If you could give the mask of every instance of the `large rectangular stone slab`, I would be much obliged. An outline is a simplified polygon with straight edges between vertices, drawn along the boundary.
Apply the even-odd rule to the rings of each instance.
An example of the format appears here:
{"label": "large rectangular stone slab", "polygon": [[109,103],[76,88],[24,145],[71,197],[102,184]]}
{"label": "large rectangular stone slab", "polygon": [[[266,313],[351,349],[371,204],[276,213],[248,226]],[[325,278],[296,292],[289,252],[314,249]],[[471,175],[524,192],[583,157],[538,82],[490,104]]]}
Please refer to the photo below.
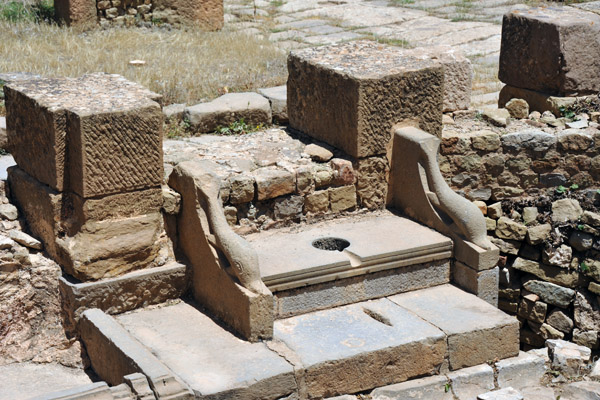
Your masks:
{"label": "large rectangular stone slab", "polygon": [[570,7],[557,6],[533,8],[526,11],[512,11],[503,17],[502,39],[499,66],[499,79],[509,85],[560,96],[573,96],[599,93],[600,87],[600,15]]}
{"label": "large rectangular stone slab", "polygon": [[119,316],[118,321],[134,336],[152,351],[158,358],[163,363],[187,384],[198,398],[207,399],[232,399],[259,400],[278,399],[297,391],[293,368],[285,359],[267,348],[264,343],[250,343],[239,339],[193,307],[185,302],[170,306],[140,311]]}
{"label": "large rectangular stone slab", "polygon": [[433,374],[443,362],[447,348],[444,334],[437,328],[410,312],[385,299],[380,299],[307,314],[276,321],[274,328],[274,339],[282,341],[296,354],[304,370],[303,375],[307,393],[310,398],[328,397],[348,393],[354,393],[376,387],[404,381],[414,377]]}
{"label": "large rectangular stone slab", "polygon": [[435,287],[401,294],[388,298],[397,304],[418,315],[426,321],[443,330],[448,336],[448,353],[451,370],[478,365],[497,358],[501,359],[517,355],[519,350],[519,324],[515,318],[509,316],[486,302],[451,285],[442,285]]}
{"label": "large rectangular stone slab", "polygon": [[364,157],[384,154],[391,137],[391,127],[398,123],[407,121],[434,135],[441,135],[441,115],[443,99],[443,68],[435,61],[408,56],[396,48],[371,42],[349,42],[344,44],[293,51],[288,58],[288,68],[289,74],[287,86],[288,115],[291,127],[343,150],[354,157]]}
{"label": "large rectangular stone slab", "polygon": [[91,74],[76,78],[36,78],[12,82],[5,85],[7,116],[7,127],[9,146],[17,164],[32,177],[58,191],[73,191],[84,198],[161,186],[162,176],[162,153],[161,148],[163,116],[159,104],[155,102],[159,96],[117,75]]}

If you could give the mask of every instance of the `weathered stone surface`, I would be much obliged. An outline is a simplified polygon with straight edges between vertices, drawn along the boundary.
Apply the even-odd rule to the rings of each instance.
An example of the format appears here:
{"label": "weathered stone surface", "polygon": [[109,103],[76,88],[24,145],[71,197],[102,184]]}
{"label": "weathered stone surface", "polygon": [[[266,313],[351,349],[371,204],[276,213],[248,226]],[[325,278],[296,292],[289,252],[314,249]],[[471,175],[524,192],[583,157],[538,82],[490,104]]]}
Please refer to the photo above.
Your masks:
{"label": "weathered stone surface", "polygon": [[287,102],[287,89],[286,85],[285,85],[275,87],[258,89],[258,92],[269,100],[271,106],[272,116],[273,119],[280,123],[288,123]]}
{"label": "weathered stone surface", "polygon": [[575,291],[552,283],[535,280],[531,280],[522,285],[525,289],[540,296],[541,299],[546,303],[564,308],[567,308],[572,301],[575,295]]}
{"label": "weathered stone surface", "polygon": [[293,195],[291,196],[275,200],[273,204],[273,211],[275,219],[280,219],[293,218],[298,219],[302,214],[304,202],[304,196],[299,196]]}
{"label": "weathered stone surface", "polygon": [[262,200],[269,199],[288,194],[293,193],[295,189],[295,182],[294,175],[290,172],[286,170],[277,168],[260,168],[252,172],[256,183],[257,199]]}
{"label": "weathered stone surface", "polygon": [[518,389],[530,386],[538,386],[546,370],[544,358],[533,355],[528,353],[520,352],[518,356],[502,360],[496,363],[498,384],[500,388],[512,387]]}
{"label": "weathered stone surface", "polygon": [[[566,152],[577,152],[584,151],[591,147],[594,143],[592,135],[588,133],[580,131],[579,129],[566,129],[558,133],[558,148]],[[567,122],[567,126],[575,124],[575,122],[571,123]],[[586,124],[587,124],[587,120],[583,120]]]}
{"label": "weathered stone surface", "polygon": [[520,241],[508,240],[503,240],[498,238],[492,237],[490,240],[494,245],[498,247],[501,252],[505,254],[516,255],[519,253],[520,248],[522,244]]}
{"label": "weathered stone surface", "polygon": [[407,310],[386,299],[380,299],[311,313],[276,321],[274,338],[282,341],[298,356],[303,367],[307,393],[309,397],[328,397],[349,392],[355,392],[402,381],[421,375],[431,374],[442,362],[447,350],[444,333]]}
{"label": "weathered stone surface", "polygon": [[296,390],[293,368],[284,358],[268,348],[266,343],[251,343],[241,340],[192,306],[183,302],[171,306],[144,310],[119,316],[118,321],[126,328],[129,333],[151,350],[154,355],[189,386],[197,397],[218,399],[233,398],[258,400],[264,398],[278,398],[286,396]]}
{"label": "weathered stone surface", "polygon": [[567,385],[564,388],[561,395],[561,398],[569,399],[586,400],[598,400],[600,397],[600,382],[586,381],[579,382],[574,382]]}
{"label": "weathered stone surface", "polygon": [[598,305],[598,301],[597,297],[583,292],[577,292],[575,296],[574,305],[574,316],[575,326],[583,330],[600,330],[600,308]]}
{"label": "weathered stone surface", "polygon": [[574,248],[579,251],[586,251],[592,248],[594,236],[588,233],[583,232],[579,231],[573,231],[569,237],[569,244]]}
{"label": "weathered stone surface", "polygon": [[527,228],[527,242],[531,245],[536,245],[542,243],[548,239],[549,239],[552,228],[551,224],[543,224],[541,225],[533,226]]}
{"label": "weathered stone surface", "polygon": [[449,379],[443,376],[433,376],[430,377],[415,379],[405,382],[377,388],[370,393],[373,400],[401,399],[440,400],[453,400],[452,392],[444,390]]}
{"label": "weathered stone surface", "polygon": [[421,291],[401,294],[391,297],[390,299],[405,308],[417,314],[422,318],[443,330],[448,336],[449,356],[450,368],[454,370],[480,364],[495,358],[503,358],[518,355],[518,322],[491,305],[475,297],[449,285],[443,285],[433,288],[425,289]]}
{"label": "weathered stone surface", "polygon": [[339,158],[333,158],[328,165],[330,165],[333,177],[332,180],[335,185],[354,185],[356,178],[356,174],[352,162],[348,160]]}
{"label": "weathered stone surface", "polygon": [[332,152],[326,148],[317,144],[311,143],[305,147],[304,152],[310,156],[314,160],[320,162],[326,162],[330,160],[333,156]]}
{"label": "weathered stone surface", "polygon": [[591,212],[586,210],[587,211],[584,211],[581,217],[581,221],[584,223],[595,226],[600,226],[600,214]]}
{"label": "weathered stone surface", "polygon": [[545,319],[547,311],[547,306],[545,303],[538,301],[532,301],[522,298],[519,306],[518,315],[523,318],[537,323],[542,323]]}
{"label": "weathered stone surface", "polygon": [[477,400],[522,400],[524,399],[523,395],[512,387],[507,387],[509,388],[505,388],[488,392],[478,395]]}
{"label": "weathered stone surface", "polygon": [[499,109],[486,109],[482,114],[483,119],[487,121],[493,125],[500,127],[506,127],[510,120],[510,113],[505,109],[501,108]]}
{"label": "weathered stone surface", "polygon": [[245,175],[235,175],[229,179],[231,186],[229,201],[233,204],[247,203],[253,200],[255,191],[254,186],[254,180],[252,177]]}
{"label": "weathered stone surface", "polygon": [[399,49],[370,42],[350,42],[340,45],[292,51],[288,59],[288,112],[291,126],[340,149],[357,158],[385,154],[394,124],[410,121],[429,133],[440,136],[441,132],[443,93],[443,71],[440,65],[430,60],[424,60],[404,55]]}
{"label": "weathered stone surface", "polygon": [[[499,72],[500,80],[510,85],[562,96],[567,96],[597,93],[600,89],[600,80],[595,72],[599,69],[600,45],[595,39],[600,31],[600,16],[570,7],[532,8],[526,13],[513,12],[505,15],[503,20],[502,41]],[[578,51],[581,43],[587,43],[586,52]],[[542,41],[545,46],[538,46]]]}
{"label": "weathered stone surface", "polygon": [[478,131],[471,134],[471,139],[472,147],[478,150],[491,151],[499,149],[501,145],[500,136],[496,133],[492,131],[486,130],[481,130],[483,131]]}
{"label": "weathered stone surface", "polygon": [[570,288],[574,288],[584,282],[584,278],[576,271],[564,269],[563,268],[546,265],[538,262],[524,259],[525,258],[518,257],[513,263],[512,267],[518,270],[532,274],[545,281],[553,283],[561,286],[565,286]]}
{"label": "weathered stone surface", "polygon": [[550,325],[545,323],[537,324],[532,321],[528,321],[528,325],[532,330],[535,333],[545,339],[562,339],[566,336],[564,333],[556,329]]}
{"label": "weathered stone surface", "polygon": [[355,171],[357,175],[356,191],[360,205],[369,209],[375,209],[383,207],[386,201],[388,186],[389,163],[386,157],[367,157],[369,158],[360,159],[356,161]]}
{"label": "weathered stone surface", "polygon": [[0,207],[0,218],[12,221],[16,220],[18,217],[18,209],[13,205],[9,203],[5,204],[1,204]]}
{"label": "weathered stone surface", "polygon": [[574,324],[572,319],[567,316],[563,311],[559,310],[553,310],[548,316],[546,322],[550,325],[562,332],[567,334],[571,332],[573,328]]}
{"label": "weathered stone surface", "polygon": [[304,204],[304,209],[306,213],[323,213],[329,211],[329,194],[327,190],[323,190],[319,191],[316,191],[306,196]]}
{"label": "weathered stone surface", "polygon": [[497,267],[487,270],[481,271],[477,271],[457,261],[454,265],[452,276],[453,281],[459,286],[469,292],[484,300],[493,306],[497,306],[498,302],[499,268]]}
{"label": "weathered stone surface", "polygon": [[560,222],[575,221],[583,215],[583,211],[577,200],[573,199],[561,199],[552,203],[552,212],[551,217],[553,222]]}
{"label": "weathered stone surface", "polygon": [[552,361],[552,367],[561,371],[565,376],[569,377],[580,376],[586,363],[590,360],[591,352],[589,348],[565,341],[557,339],[558,340],[547,340],[546,345],[549,350],[550,357]]}
{"label": "weathered stone surface", "polygon": [[490,218],[497,219],[501,217],[503,215],[501,202],[497,202],[490,205],[488,205],[488,215]]}
{"label": "weathered stone surface", "polygon": [[0,117],[0,148],[7,150],[8,148],[8,139],[6,129],[6,118],[4,117]]}
{"label": "weathered stone surface", "polygon": [[173,120],[178,121],[182,120],[184,111],[186,107],[186,104],[170,104],[170,105],[163,107],[163,109],[162,110],[166,120]]}
{"label": "weathered stone surface", "polygon": [[134,395],[140,400],[151,400],[154,396],[153,392],[149,385],[147,378],[143,374],[139,373],[134,373],[124,376],[123,379],[125,382],[131,389]]}
{"label": "weathered stone surface", "polygon": [[573,342],[579,345],[587,347],[591,349],[598,349],[599,345],[599,341],[598,330],[590,331],[582,331],[576,328],[573,332]]}
{"label": "weathered stone surface", "polygon": [[356,194],[356,190],[355,186],[341,186],[343,187],[330,188],[328,192],[329,196],[329,201],[332,212],[338,212],[352,209],[356,207],[357,203]]}
{"label": "weathered stone surface", "polygon": [[8,232],[9,238],[18,243],[26,247],[37,250],[42,250],[43,246],[41,242],[35,238],[19,230],[13,229]]}
{"label": "weathered stone surface", "polygon": [[218,0],[188,0],[184,1],[180,0],[153,0],[152,4],[153,8],[152,17],[160,21],[169,23],[172,25],[186,25],[207,30],[217,30],[222,28],[224,23],[224,13],[223,2]]}
{"label": "weathered stone surface", "polygon": [[535,386],[531,387],[526,387],[519,390],[520,392],[526,400],[556,400],[556,396],[553,389],[549,387],[539,386]]}
{"label": "weathered stone surface", "polygon": [[[85,198],[161,186],[163,172],[161,147],[163,115],[159,106],[154,100],[157,95],[117,75],[89,74],[78,78],[34,79],[12,83],[5,86],[7,111],[8,134],[12,153],[18,165],[31,176],[58,191],[70,190]],[[68,172],[68,188],[63,185]],[[29,118],[34,114],[40,117]],[[39,144],[32,148],[31,143]]]}
{"label": "weathered stone surface", "polygon": [[488,364],[483,364],[450,372],[447,376],[451,383],[452,392],[458,399],[474,399],[478,395],[494,388],[494,371]]}
{"label": "weathered stone surface", "polygon": [[522,99],[514,98],[507,102],[504,106],[509,113],[511,117],[517,119],[521,119],[528,118],[529,114],[529,107],[528,102]]}
{"label": "weathered stone surface", "polygon": [[507,217],[500,217],[497,222],[497,225],[495,233],[499,238],[506,239],[522,241],[525,237],[527,233],[527,228],[525,225],[518,223]]}
{"label": "weathered stone surface", "polygon": [[97,309],[90,309],[83,313],[80,325],[81,338],[84,342],[94,370],[100,377],[112,385],[117,385],[121,383],[124,376],[137,372],[143,373],[148,379],[159,397],[163,397],[179,395],[183,398],[187,395],[192,395],[185,387],[149,350],[132,337],[128,333],[116,320]]}
{"label": "weathered stone surface", "polygon": [[219,126],[226,126],[237,121],[243,120],[246,124],[255,126],[258,125],[271,123],[271,108],[268,100],[264,97],[257,93],[247,92],[249,93],[228,93],[208,103],[202,103],[185,108],[184,117],[190,124],[191,129],[197,132],[204,133],[214,132]]}
{"label": "weathered stone surface", "polygon": [[180,209],[181,203],[181,195],[168,187],[169,186],[163,186],[161,190],[162,190],[162,210],[170,215],[174,215],[178,214]]}
{"label": "weathered stone surface", "polygon": [[525,150],[528,150],[538,152],[546,151],[556,144],[557,140],[556,136],[539,130],[531,129],[518,132],[506,134],[501,136],[502,145],[506,150],[518,152]]}
{"label": "weathered stone surface", "polygon": [[77,26],[85,28],[90,28],[96,25],[97,21],[97,16],[96,3],[82,0],[58,0],[54,5],[58,19],[65,22],[67,24],[73,26]]}

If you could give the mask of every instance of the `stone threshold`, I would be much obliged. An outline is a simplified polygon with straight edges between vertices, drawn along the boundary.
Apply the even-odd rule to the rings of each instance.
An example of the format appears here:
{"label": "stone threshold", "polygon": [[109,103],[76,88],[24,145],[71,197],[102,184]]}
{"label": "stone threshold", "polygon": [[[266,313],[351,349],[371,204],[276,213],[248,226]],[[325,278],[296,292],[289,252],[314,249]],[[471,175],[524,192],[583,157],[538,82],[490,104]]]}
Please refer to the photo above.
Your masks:
{"label": "stone threshold", "polygon": [[[134,352],[144,347],[170,376],[192,392],[196,398],[207,399],[241,398],[246,399],[278,399],[303,393],[307,398],[320,398],[360,392],[378,387],[482,364],[491,360],[512,357],[518,354],[518,321],[476,297],[449,284],[278,320],[274,328],[274,340],[252,343],[241,340],[189,304],[182,302],[173,305],[152,307],[112,317],[103,317],[93,310],[84,312],[86,327],[83,339],[89,351],[93,368],[105,379],[97,367],[107,359],[111,360],[110,372],[121,370],[121,365],[137,365],[135,369],[123,368],[125,373],[140,372],[152,380],[156,372],[144,370],[146,359],[138,361],[135,357],[150,357]],[[122,343],[116,352],[107,346],[101,353],[94,350],[99,344],[116,342]],[[127,340],[110,337],[113,332],[129,336]],[[129,344],[136,349],[129,353]]]}

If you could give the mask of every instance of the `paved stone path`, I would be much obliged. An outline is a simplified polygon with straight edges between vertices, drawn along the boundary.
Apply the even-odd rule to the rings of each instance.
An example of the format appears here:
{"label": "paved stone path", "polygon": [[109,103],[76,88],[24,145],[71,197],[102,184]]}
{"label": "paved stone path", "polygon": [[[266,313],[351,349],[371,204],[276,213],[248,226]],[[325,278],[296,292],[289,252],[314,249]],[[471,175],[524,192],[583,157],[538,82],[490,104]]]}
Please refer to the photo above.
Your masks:
{"label": "paved stone path", "polygon": [[497,74],[502,15],[512,9],[527,7],[513,0],[461,0],[457,1],[443,0],[258,0],[225,0],[226,28],[264,37],[287,50],[301,47],[330,44],[353,40],[370,39],[395,45],[412,47],[438,45],[451,45],[463,51],[473,62],[475,72],[472,105],[496,104],[501,83],[497,79]]}

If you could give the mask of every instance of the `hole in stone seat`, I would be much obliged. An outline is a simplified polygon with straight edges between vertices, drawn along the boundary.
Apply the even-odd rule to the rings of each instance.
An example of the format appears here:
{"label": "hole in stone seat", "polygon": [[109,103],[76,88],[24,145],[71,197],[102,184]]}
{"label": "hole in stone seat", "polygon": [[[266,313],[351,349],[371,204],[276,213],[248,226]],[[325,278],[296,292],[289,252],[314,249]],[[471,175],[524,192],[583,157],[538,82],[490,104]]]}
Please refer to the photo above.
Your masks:
{"label": "hole in stone seat", "polygon": [[350,242],[344,239],[332,237],[327,237],[323,238],[317,239],[312,242],[312,246],[318,249],[330,251],[342,251],[346,248],[350,246]]}

